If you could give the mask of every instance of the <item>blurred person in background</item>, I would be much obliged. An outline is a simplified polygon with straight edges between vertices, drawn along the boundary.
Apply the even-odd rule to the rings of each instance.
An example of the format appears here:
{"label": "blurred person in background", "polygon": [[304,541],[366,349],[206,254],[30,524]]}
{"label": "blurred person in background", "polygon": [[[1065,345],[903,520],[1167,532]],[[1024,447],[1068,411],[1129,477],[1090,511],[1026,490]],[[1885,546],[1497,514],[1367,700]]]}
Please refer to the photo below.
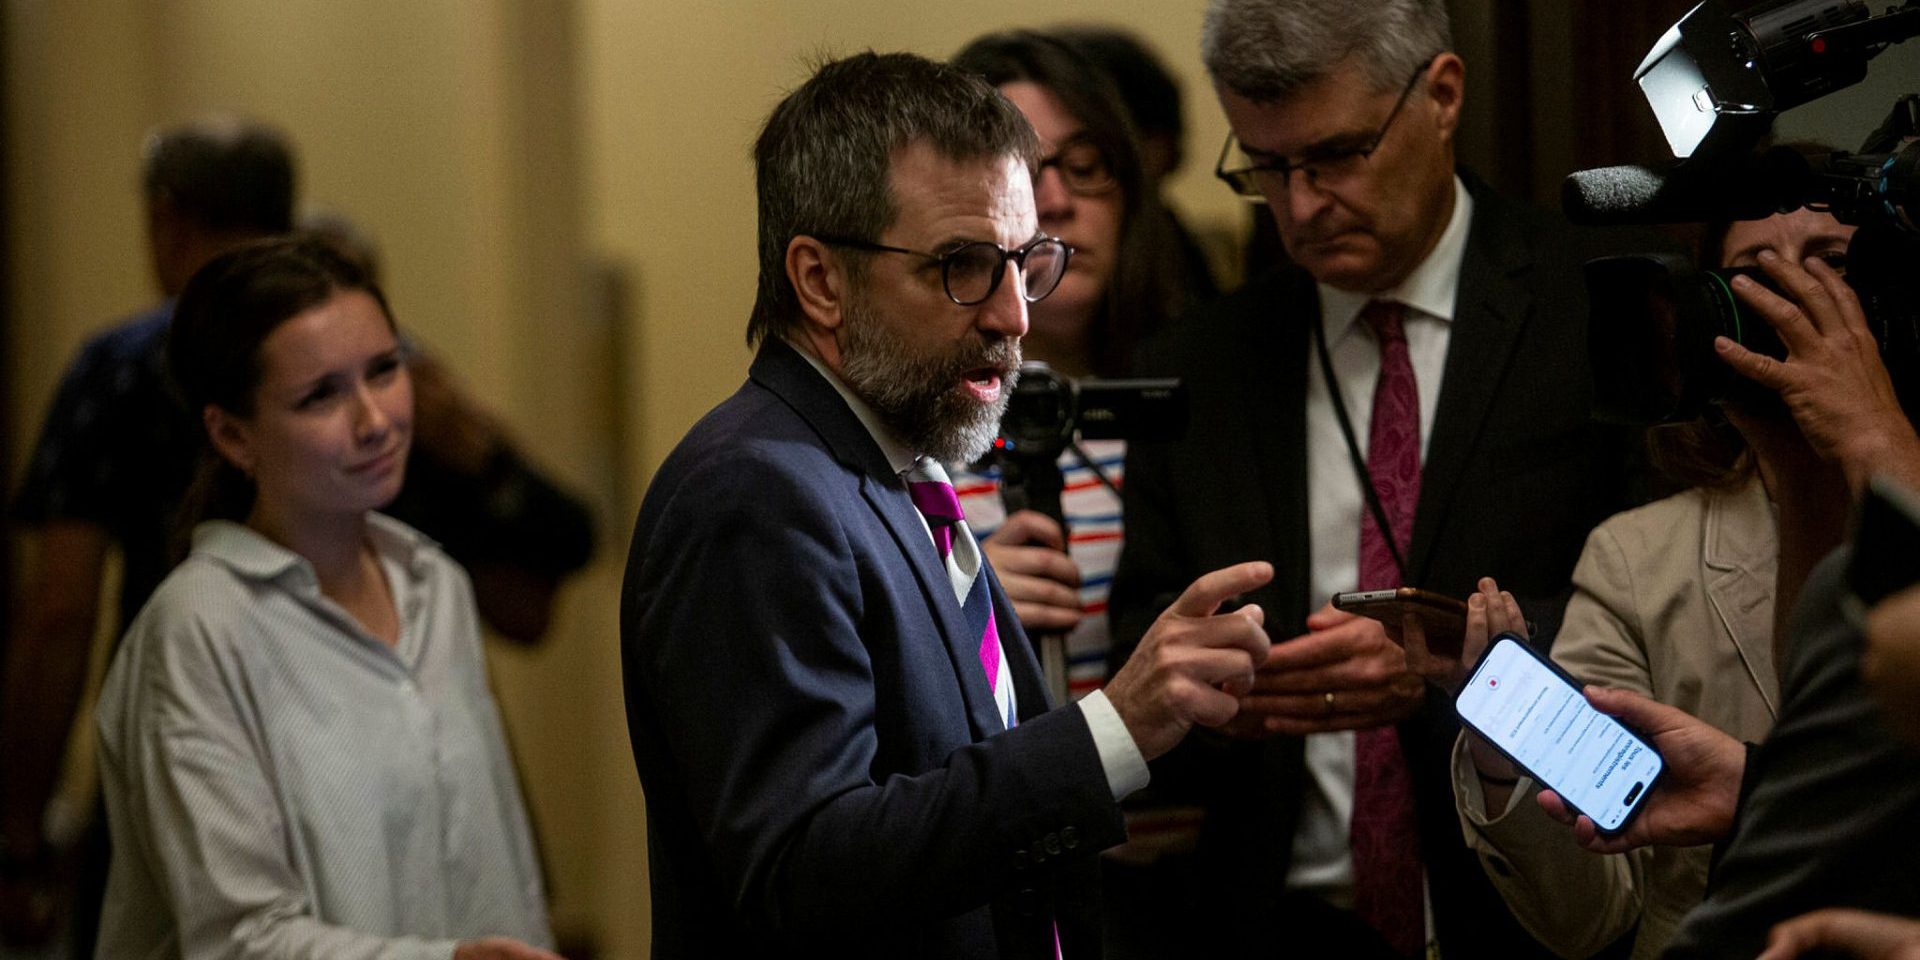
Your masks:
{"label": "blurred person in background", "polygon": [[451,558],[411,527],[373,513],[400,493],[413,434],[413,396],[402,345],[380,289],[363,270],[324,241],[296,236],[246,245],[209,262],[182,291],[169,339],[168,364],[189,409],[200,410],[206,445],[182,515],[194,524],[192,554],[163,581],[132,624],[103,685],[98,715],[102,777],[115,847],[99,935],[99,957],[432,957],[456,960],[555,960],[531,834],[488,681],[471,584]]}
{"label": "blurred person in background", "polygon": [[1070,44],[1100,67],[1112,80],[1131,120],[1140,149],[1147,214],[1165,220],[1165,229],[1180,250],[1184,287],[1189,301],[1200,303],[1212,300],[1219,292],[1207,255],[1181,220],[1165,194],[1166,181],[1184,166],[1186,126],[1180,83],[1143,39],[1122,27],[1100,24],[1075,24],[1052,29],[1048,34]]}
{"label": "blurred person in background", "polygon": [[[120,548],[122,575],[111,634],[116,640],[185,548],[177,539],[176,513],[197,462],[199,424],[168,379],[163,356],[175,298],[197,268],[227,248],[292,229],[297,181],[293,149],[282,132],[251,121],[217,117],[158,129],[143,147],[142,184],[151,267],[162,302],[91,339],[64,374],[12,506],[21,527],[36,534],[37,550],[22,570],[25,594],[5,650],[4,694],[0,694],[0,753],[9,759],[8,775],[0,779],[0,942],[35,943],[50,937],[64,882],[66,851],[49,844],[49,820],[82,835],[69,925],[74,956],[88,956],[106,867],[107,837],[95,804],[51,814],[66,743],[83,696],[111,546]],[[412,446],[408,485],[391,512],[439,540],[473,573],[486,625],[516,643],[536,643],[546,633],[560,578],[591,559],[593,522],[585,506],[531,468],[494,417],[463,393],[440,364],[426,360],[417,374],[418,442]],[[339,218],[321,218],[318,231],[378,273],[377,255],[363,234]]]}
{"label": "blurred person in background", "polygon": [[[21,573],[23,596],[5,651],[4,694],[0,694],[0,752],[9,762],[0,790],[0,937],[15,943],[37,942],[52,932],[62,853],[49,847],[44,829],[70,730],[84,691],[111,546],[119,546],[123,571],[112,634],[117,638],[169,569],[168,543],[174,512],[189,484],[198,447],[196,427],[167,382],[163,353],[175,296],[201,264],[235,245],[291,229],[296,181],[292,150],[278,130],[224,116],[161,130],[149,136],[142,151],[142,186],[150,267],[163,301],[89,340],[63,376],[12,506],[15,520],[35,541]],[[94,810],[68,811],[64,819],[90,822],[79,840],[82,850],[70,923],[72,956],[89,957],[106,866],[106,830]]]}
{"label": "blurred person in background", "polygon": [[[1087,52],[1095,39],[1140,57],[1135,74],[1158,67],[1124,32],[1089,29],[1069,37],[1025,30],[979,37],[954,56],[952,65],[983,77],[1018,107],[1040,136],[1043,155],[1033,186],[1041,231],[1060,237],[1075,248],[1068,274],[1049,298],[1032,304],[1022,354],[1074,377],[1125,375],[1141,338],[1164,327],[1171,314],[1203,293],[1185,285],[1192,267],[1172,217],[1159,202],[1149,160],[1164,166],[1179,156],[1142,149],[1117,85]],[[1066,529],[1042,513],[1024,509],[1008,517],[993,458],[952,476],[966,514],[1030,635],[1065,633],[1067,695],[1082,697],[1105,680],[1110,642],[1106,613],[1108,593],[1124,537],[1118,487],[1124,483],[1125,440],[1083,440],[1060,456]],[[1184,887],[1176,875],[1164,881],[1171,889],[1155,891],[1150,886],[1159,872],[1182,870],[1197,833],[1198,808],[1172,804],[1151,787],[1128,800],[1129,842],[1102,862],[1108,900],[1106,949],[1111,957],[1152,955],[1172,945],[1153,942],[1159,926],[1135,924],[1143,905],[1160,906]],[[1168,85],[1175,122],[1178,127],[1178,95]]]}
{"label": "blurred person in background", "polygon": [[[1096,65],[1067,44],[1039,32],[1016,31],[982,36],[955,55],[951,64],[992,84],[1019,109],[1041,138],[1043,157],[1033,185],[1041,230],[1067,242],[1074,250],[1066,275],[1050,296],[1029,306],[1030,328],[1021,343],[1024,359],[1045,361],[1056,372],[1075,378],[1124,376],[1131,368],[1134,351],[1143,336],[1162,327],[1183,301],[1176,258],[1144,213],[1152,201],[1145,192],[1138,145],[1113,85]],[[995,469],[962,470],[952,476],[964,510],[1028,631],[1067,633],[1069,693],[1084,695],[1104,679],[1108,644],[1104,613],[1108,588],[1122,542],[1119,496],[1096,477],[1096,469],[1115,485],[1123,482],[1124,440],[1082,441],[1089,464],[1070,449],[1061,455],[1067,530],[1040,513],[1026,509],[1007,517]]]}
{"label": "blurred person in background", "polygon": [[[1920,745],[1920,587],[1910,587],[1888,598],[1868,610],[1865,617],[1865,646],[1861,662],[1862,676],[1876,700],[1883,720],[1911,745]],[[1790,960],[1797,957],[1843,954],[1868,960],[1920,960],[1920,919],[1844,908],[1830,908],[1813,911],[1774,926],[1760,960]]]}

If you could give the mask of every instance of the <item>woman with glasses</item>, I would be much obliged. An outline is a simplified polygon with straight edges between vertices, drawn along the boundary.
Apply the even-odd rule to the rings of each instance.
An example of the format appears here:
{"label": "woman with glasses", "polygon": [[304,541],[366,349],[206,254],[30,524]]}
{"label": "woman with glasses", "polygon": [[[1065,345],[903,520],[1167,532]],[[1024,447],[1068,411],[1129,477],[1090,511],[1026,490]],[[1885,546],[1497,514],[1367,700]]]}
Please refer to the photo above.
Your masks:
{"label": "woman with glasses", "polygon": [[[952,65],[984,77],[1021,110],[1041,138],[1043,157],[1035,172],[1034,191],[1041,232],[1063,239],[1074,249],[1067,272],[1048,298],[1032,304],[1022,354],[1070,377],[1114,377],[1128,373],[1137,344],[1183,305],[1179,247],[1148,212],[1139,149],[1125,109],[1111,80],[1072,45],[1032,30],[983,35],[955,55]],[[1001,499],[997,471],[989,465],[954,476],[963,507],[1028,631],[1065,637],[1067,691],[1076,698],[1098,687],[1105,676],[1108,642],[1104,611],[1107,591],[1121,545],[1120,502],[1106,482],[1119,483],[1126,449],[1123,441],[1085,441],[1085,462],[1071,449],[1061,456],[1067,531],[1037,512],[1021,511],[1008,518]]]}
{"label": "woman with glasses", "polygon": [[189,281],[175,309],[168,349],[170,371],[210,441],[188,512],[197,519],[190,556],[155,591],[118,651],[98,703],[101,765],[114,850],[99,937],[100,957],[318,957],[555,960],[530,829],[486,676],[472,591],[465,573],[420,533],[375,513],[400,490],[414,423],[412,386],[386,300],[363,268],[322,241],[297,237],[247,245],[213,260]]}
{"label": "woman with glasses", "polygon": [[[1188,303],[1185,262],[1177,236],[1144,185],[1139,148],[1124,105],[1109,77],[1075,47],[1048,34],[1018,30],[980,37],[955,56],[953,65],[982,76],[1020,109],[1039,135],[1044,153],[1033,183],[1040,229],[1073,247],[1068,273],[1049,297],[1032,305],[1022,354],[1073,378],[1128,375],[1137,345]],[[1110,641],[1105,607],[1123,536],[1119,495],[1126,444],[1117,440],[1088,440],[1061,454],[1063,530],[1051,519],[1029,509],[1006,515],[996,468],[986,464],[954,476],[963,508],[1027,630],[1063,659],[1067,697],[1077,698],[1099,687],[1105,678]],[[1133,921],[1161,908],[1186,885],[1170,874],[1186,861],[1159,855],[1193,842],[1198,812],[1143,795],[1129,803],[1130,832],[1153,840],[1122,847],[1104,869],[1112,956],[1159,955],[1164,924],[1137,926]]]}

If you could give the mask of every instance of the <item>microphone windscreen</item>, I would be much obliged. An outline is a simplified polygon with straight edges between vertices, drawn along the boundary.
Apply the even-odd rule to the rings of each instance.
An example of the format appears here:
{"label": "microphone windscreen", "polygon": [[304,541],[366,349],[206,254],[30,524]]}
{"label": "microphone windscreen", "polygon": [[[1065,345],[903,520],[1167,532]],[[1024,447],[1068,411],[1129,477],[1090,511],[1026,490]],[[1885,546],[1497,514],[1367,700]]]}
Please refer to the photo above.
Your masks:
{"label": "microphone windscreen", "polygon": [[1699,222],[1765,218],[1780,209],[1784,200],[1790,207],[1800,205],[1799,191],[1804,187],[1805,165],[1783,167],[1769,160],[1724,165],[1711,171],[1665,171],[1642,166],[1615,166],[1576,171],[1563,182],[1562,202],[1565,215],[1575,224],[1589,226]]}
{"label": "microphone windscreen", "polygon": [[1644,166],[1614,166],[1577,171],[1569,175],[1563,184],[1562,201],[1565,213],[1572,222],[1583,225],[1601,225],[1635,222],[1666,185],[1665,178],[1658,172]]}

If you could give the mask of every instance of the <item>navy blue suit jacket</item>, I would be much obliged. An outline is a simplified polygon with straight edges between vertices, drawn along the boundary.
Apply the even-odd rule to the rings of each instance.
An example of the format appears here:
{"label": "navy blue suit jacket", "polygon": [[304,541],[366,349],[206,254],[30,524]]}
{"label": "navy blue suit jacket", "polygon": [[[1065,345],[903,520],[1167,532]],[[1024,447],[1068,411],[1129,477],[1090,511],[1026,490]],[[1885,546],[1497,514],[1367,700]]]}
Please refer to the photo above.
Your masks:
{"label": "navy blue suit jacket", "polygon": [[656,957],[761,955],[773,949],[855,956],[1050,957],[1056,920],[1068,955],[1097,955],[1097,850],[1124,840],[1124,827],[1083,716],[1077,708],[1049,712],[1039,668],[1004,593],[986,569],[1023,722],[1004,731],[945,569],[905,489],[876,443],[832,386],[789,345],[772,339],[759,352],[746,385],[697,424],[662,466],[646,496],[636,525],[621,602],[622,653],[630,736],[647,801]]}

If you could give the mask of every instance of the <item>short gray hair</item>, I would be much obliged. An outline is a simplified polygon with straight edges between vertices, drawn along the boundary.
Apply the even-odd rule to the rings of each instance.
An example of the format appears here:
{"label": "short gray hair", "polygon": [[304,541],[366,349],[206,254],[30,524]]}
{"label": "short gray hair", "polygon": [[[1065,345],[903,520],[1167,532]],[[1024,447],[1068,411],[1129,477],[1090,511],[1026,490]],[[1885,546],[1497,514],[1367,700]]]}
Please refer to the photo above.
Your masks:
{"label": "short gray hair", "polygon": [[[758,210],[759,276],[757,298],[746,333],[749,344],[790,329],[798,320],[800,303],[785,270],[786,249],[798,235],[837,236],[876,241],[899,213],[889,180],[894,152],[923,141],[949,161],[970,161],[1014,156],[1031,167],[1039,160],[1038,138],[1022,114],[982,79],[952,67],[907,53],[876,54],[870,51],[825,64],[775,108],[755,145]],[[858,281],[861,261],[855,258],[848,269]]]}
{"label": "short gray hair", "polygon": [[1259,102],[1280,101],[1352,61],[1378,92],[1400,87],[1428,59],[1452,48],[1449,20],[1443,0],[1214,0],[1206,13],[1203,30],[1203,58],[1213,81],[1235,94]]}

